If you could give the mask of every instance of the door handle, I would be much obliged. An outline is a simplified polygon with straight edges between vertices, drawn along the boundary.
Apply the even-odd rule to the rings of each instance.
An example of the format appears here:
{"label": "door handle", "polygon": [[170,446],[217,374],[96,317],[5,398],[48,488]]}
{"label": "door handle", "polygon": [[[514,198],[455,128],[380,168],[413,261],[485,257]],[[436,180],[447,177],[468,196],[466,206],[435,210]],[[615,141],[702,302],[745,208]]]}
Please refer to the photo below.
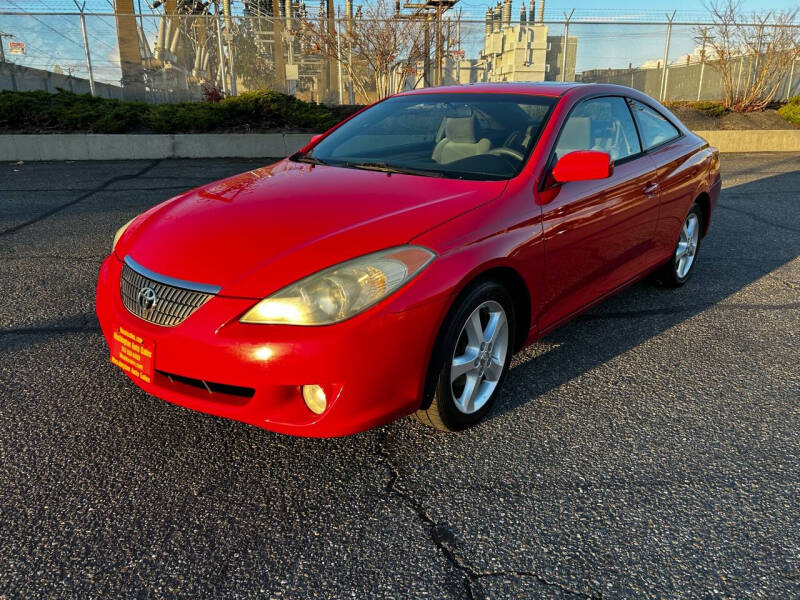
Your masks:
{"label": "door handle", "polygon": [[657,191],[660,185],[656,182],[651,182],[646,185],[643,189],[643,193],[648,196],[653,196]]}

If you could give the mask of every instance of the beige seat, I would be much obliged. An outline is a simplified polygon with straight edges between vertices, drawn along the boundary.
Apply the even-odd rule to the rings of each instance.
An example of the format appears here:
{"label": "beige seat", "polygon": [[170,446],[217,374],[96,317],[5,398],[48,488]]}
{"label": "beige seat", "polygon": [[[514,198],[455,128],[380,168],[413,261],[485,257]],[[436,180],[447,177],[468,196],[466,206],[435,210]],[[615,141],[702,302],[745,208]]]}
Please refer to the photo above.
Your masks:
{"label": "beige seat", "polygon": [[475,131],[475,119],[473,115],[468,117],[447,117],[445,124],[445,137],[436,145],[432,156],[433,160],[440,164],[450,163],[464,158],[487,153],[491,146],[491,142],[485,138],[477,141]]}

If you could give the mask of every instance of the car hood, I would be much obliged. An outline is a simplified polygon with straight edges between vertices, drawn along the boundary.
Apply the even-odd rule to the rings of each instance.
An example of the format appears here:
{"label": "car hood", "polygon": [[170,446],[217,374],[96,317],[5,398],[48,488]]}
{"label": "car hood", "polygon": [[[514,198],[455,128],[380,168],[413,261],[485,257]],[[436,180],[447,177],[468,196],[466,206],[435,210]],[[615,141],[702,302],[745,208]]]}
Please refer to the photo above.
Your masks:
{"label": "car hood", "polygon": [[309,274],[351,258],[404,243],[423,232],[501,195],[506,182],[457,180],[303,164],[285,160],[272,166],[253,170],[188,192],[158,205],[135,220],[119,241],[116,252],[120,258],[128,255],[145,268],[178,279],[220,286],[222,295],[255,298],[261,298]]}

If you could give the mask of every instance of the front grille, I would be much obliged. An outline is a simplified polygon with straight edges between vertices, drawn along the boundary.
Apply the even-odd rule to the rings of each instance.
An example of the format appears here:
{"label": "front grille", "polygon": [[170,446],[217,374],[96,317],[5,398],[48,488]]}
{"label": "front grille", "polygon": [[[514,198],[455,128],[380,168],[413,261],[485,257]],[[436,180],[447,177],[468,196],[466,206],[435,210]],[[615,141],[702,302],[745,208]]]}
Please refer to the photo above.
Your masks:
{"label": "front grille", "polygon": [[244,398],[252,398],[255,393],[255,389],[251,388],[202,380],[179,375],[157,370],[157,373],[164,376],[172,383],[179,383],[204,390],[210,394],[222,394]]}
{"label": "front grille", "polygon": [[[126,259],[122,271],[120,283],[120,290],[123,303],[127,310],[136,316],[148,322],[167,327],[172,327],[179,324],[187,318],[214,295],[214,294],[171,285],[146,276],[136,271],[130,263],[134,262]],[[155,293],[155,302],[148,308],[148,302],[140,302],[140,293],[149,288]]]}

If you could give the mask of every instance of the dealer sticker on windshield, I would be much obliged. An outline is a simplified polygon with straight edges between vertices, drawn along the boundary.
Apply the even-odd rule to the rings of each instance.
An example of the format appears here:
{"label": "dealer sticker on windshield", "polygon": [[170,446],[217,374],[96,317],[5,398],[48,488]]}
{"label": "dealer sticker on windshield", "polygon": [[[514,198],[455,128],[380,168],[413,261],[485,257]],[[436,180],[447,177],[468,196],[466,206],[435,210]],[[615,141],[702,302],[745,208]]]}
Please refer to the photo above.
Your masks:
{"label": "dealer sticker on windshield", "polygon": [[123,328],[119,327],[113,334],[113,339],[111,345],[111,362],[133,377],[147,383],[151,383],[154,371],[154,358],[155,344]]}

